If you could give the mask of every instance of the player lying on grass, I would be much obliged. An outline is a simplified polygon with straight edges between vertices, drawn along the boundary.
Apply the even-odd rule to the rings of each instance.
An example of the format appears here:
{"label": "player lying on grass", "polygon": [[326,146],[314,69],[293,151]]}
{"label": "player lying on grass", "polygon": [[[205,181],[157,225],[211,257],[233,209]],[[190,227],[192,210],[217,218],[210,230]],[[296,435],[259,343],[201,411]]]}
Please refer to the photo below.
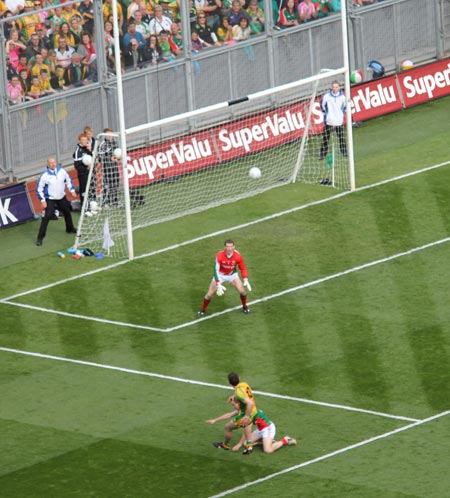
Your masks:
{"label": "player lying on grass", "polygon": [[[276,426],[267,416],[262,410],[258,409],[252,421],[256,427],[251,436],[251,440],[254,445],[258,444],[262,444],[264,453],[270,454],[284,446],[297,444],[296,440],[287,435],[279,441],[274,440],[276,432]],[[232,412],[226,413],[216,418],[206,420],[205,423],[214,424],[219,421],[228,419],[233,417],[234,422],[240,411],[240,404],[233,395],[227,402],[231,402],[235,409]],[[238,451],[242,446],[246,444],[246,435],[244,433],[238,443],[232,447],[232,451]],[[252,446],[246,447],[243,452],[244,456],[252,453]],[[216,443],[212,443],[217,447],[224,447],[222,446],[216,446]],[[230,439],[231,441],[231,432]]]}
{"label": "player lying on grass", "polygon": [[[214,275],[203,301],[201,309],[198,313],[199,318],[204,315],[214,293],[217,293],[218,296],[222,296],[227,288],[222,284],[227,282],[236,288],[239,293],[244,313],[247,314],[250,312],[247,304],[247,296],[244,287],[251,291],[251,286],[248,280],[248,273],[243,259],[240,253],[235,248],[235,244],[231,239],[225,241],[224,246],[224,250],[217,253],[215,258]],[[238,273],[238,267],[244,282],[241,281]]]}

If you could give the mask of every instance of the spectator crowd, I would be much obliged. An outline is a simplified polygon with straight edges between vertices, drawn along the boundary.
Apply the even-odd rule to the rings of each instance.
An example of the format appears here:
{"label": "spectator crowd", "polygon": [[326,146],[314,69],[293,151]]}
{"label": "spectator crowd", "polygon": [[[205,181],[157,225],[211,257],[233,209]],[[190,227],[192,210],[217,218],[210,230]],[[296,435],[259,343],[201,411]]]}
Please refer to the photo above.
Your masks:
{"label": "spectator crowd", "polygon": [[[103,30],[94,30],[94,8],[92,0],[83,0],[79,3],[67,5],[63,0],[0,0],[0,18],[6,20],[3,24],[5,43],[8,99],[10,104],[22,103],[72,88],[83,86],[97,80],[97,51],[101,50],[110,74],[115,74],[116,56],[120,57],[122,72],[140,70],[145,67],[174,60],[183,55],[183,41],[190,38],[190,47],[193,53],[212,47],[235,44],[263,33],[267,27],[263,0],[188,0],[190,33],[187,39],[182,33],[180,0],[118,0],[118,27],[121,53],[116,55],[114,44],[114,25],[112,11],[112,0],[103,0]],[[288,29],[341,11],[341,0],[272,0],[272,16],[275,29]],[[351,0],[355,7],[371,4],[378,0]],[[97,32],[103,32],[103,42],[94,38]]]}

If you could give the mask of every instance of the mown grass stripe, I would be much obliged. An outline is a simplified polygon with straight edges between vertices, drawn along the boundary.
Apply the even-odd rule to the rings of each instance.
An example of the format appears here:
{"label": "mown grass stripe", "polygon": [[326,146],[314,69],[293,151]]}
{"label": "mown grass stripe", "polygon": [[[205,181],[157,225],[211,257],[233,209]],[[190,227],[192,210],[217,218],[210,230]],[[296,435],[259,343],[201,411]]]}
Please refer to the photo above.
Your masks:
{"label": "mown grass stripe", "polygon": [[[73,359],[34,352],[26,351],[10,348],[0,347],[0,351],[21,355],[86,366],[116,371],[124,373],[156,378],[205,387],[211,387],[230,391],[230,386],[223,385],[188,379],[132,369],[82,360]],[[254,390],[254,393],[263,396],[304,403],[339,409],[349,411],[358,412],[381,417],[409,421],[416,421],[417,419],[359,408],[336,404],[317,401],[296,397]]]}

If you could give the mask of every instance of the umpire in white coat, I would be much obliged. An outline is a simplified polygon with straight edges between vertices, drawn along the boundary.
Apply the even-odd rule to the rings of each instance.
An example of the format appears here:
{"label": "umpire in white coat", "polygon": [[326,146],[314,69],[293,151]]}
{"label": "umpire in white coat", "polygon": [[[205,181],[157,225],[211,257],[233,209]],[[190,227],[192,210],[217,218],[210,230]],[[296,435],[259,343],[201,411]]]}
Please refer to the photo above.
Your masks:
{"label": "umpire in white coat", "polygon": [[42,211],[45,211],[40,227],[36,243],[37,246],[41,246],[47,230],[47,225],[54,215],[55,209],[56,208],[63,213],[66,227],[66,232],[71,234],[76,233],[71,214],[71,209],[70,204],[66,197],[66,187],[73,195],[77,195],[69,174],[59,165],[54,157],[50,157],[47,161],[47,166],[45,170],[38,180],[36,192],[41,204]]}
{"label": "umpire in white coat", "polygon": [[321,103],[321,107],[324,117],[324,127],[322,144],[319,159],[322,160],[328,155],[328,147],[330,135],[333,130],[335,131],[338,137],[341,154],[346,157],[347,155],[347,151],[344,133],[344,120],[346,108],[346,97],[341,89],[338,81],[333,81],[331,88],[322,98]]}

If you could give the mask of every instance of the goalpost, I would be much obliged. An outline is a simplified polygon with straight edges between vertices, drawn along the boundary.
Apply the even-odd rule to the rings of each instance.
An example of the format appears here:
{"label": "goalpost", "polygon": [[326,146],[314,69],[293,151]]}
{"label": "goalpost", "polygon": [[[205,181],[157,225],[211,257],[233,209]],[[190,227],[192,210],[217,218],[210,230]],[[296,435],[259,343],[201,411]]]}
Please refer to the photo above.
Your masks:
{"label": "goalpost", "polygon": [[[310,78],[256,93],[234,101],[226,102],[125,130],[127,152],[123,155],[120,145],[124,142],[120,134],[98,134],[94,158],[95,167],[91,170],[76,239],[76,248],[87,248],[117,257],[131,257],[129,246],[129,227],[134,230],[251,196],[297,181],[343,190],[354,190],[353,159],[351,137],[348,142],[349,157],[342,155],[331,137],[328,157],[320,160],[320,150],[322,142],[323,116],[320,106],[320,97],[329,90],[334,80],[343,81],[347,74],[345,67],[334,70],[326,70]],[[259,179],[249,177],[249,169],[258,167],[262,173]],[[347,138],[351,136],[351,119],[347,119]]]}

